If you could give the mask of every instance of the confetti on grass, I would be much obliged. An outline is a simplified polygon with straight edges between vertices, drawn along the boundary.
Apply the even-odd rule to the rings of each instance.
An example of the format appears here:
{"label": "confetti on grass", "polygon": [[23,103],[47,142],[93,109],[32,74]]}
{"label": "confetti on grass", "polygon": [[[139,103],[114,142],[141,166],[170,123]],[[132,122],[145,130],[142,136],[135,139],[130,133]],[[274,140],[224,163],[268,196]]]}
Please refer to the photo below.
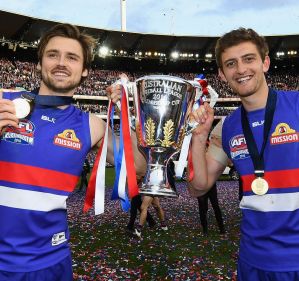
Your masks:
{"label": "confetti on grass", "polygon": [[[84,197],[84,192],[74,192],[68,200],[68,216],[71,235],[70,243],[72,251],[74,279],[79,281],[92,280],[110,281],[117,280],[175,280],[179,281],[186,280],[203,281],[236,280],[236,264],[240,232],[239,228],[240,216],[238,196],[238,182],[230,181],[219,181],[217,185],[219,203],[222,211],[227,233],[220,236],[212,208],[209,204],[208,218],[209,224],[209,236],[202,236],[197,201],[190,197],[186,189],[186,183],[182,182],[177,183],[177,189],[180,195],[178,199],[168,198],[161,198],[161,204],[165,212],[168,226],[168,231],[159,230],[159,224],[154,228],[144,227],[141,240],[126,232],[126,225],[128,221],[129,215],[121,210],[119,202],[110,200],[110,191],[107,192],[105,211],[103,215],[93,216],[93,210],[86,214],[82,212]],[[150,209],[151,213],[157,218],[154,209]]]}

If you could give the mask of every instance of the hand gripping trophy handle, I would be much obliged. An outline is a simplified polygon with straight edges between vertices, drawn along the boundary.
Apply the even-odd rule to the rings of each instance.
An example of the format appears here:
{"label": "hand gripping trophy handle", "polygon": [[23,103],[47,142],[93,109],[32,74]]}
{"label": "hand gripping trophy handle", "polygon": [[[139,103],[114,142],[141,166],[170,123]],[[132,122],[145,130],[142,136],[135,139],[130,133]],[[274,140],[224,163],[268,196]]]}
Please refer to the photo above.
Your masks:
{"label": "hand gripping trophy handle", "polygon": [[[195,110],[199,108],[201,100],[203,102],[207,101],[207,100],[209,96],[209,103],[210,107],[213,108],[215,105],[218,99],[218,93],[209,85],[206,86],[206,91],[203,90],[202,86],[198,83],[194,81],[189,81],[195,88],[196,93],[195,102],[193,108],[193,110]],[[198,123],[194,121],[189,121],[187,127],[186,131],[186,135],[187,135],[191,134],[194,129],[198,126]]]}
{"label": "hand gripping trophy handle", "polygon": [[[191,140],[192,132],[198,125],[198,123],[194,121],[189,121],[187,125],[184,139],[181,148],[180,155],[178,161],[175,162],[175,173],[177,178],[182,178],[185,169],[187,164],[187,160],[188,152]],[[218,97],[218,93],[209,85],[207,85],[206,90],[205,92],[202,87],[201,84],[196,81],[189,81],[193,86],[195,88],[196,96],[196,100],[193,107],[193,111],[199,108],[201,100],[203,101],[207,100],[206,99],[208,95],[210,99],[210,107],[212,107],[213,108],[217,101]]]}
{"label": "hand gripping trophy handle", "polygon": [[[136,83],[134,82],[130,82],[127,78],[121,77],[122,78],[118,80],[112,85],[120,85],[123,87],[125,95],[126,93],[127,95],[127,100],[129,100],[129,94],[131,94],[131,96],[134,92],[136,87]],[[135,130],[135,116],[130,114],[130,112],[128,112],[129,122],[130,127],[134,132]],[[120,113],[121,109],[121,102],[119,99],[116,103],[116,106]]]}

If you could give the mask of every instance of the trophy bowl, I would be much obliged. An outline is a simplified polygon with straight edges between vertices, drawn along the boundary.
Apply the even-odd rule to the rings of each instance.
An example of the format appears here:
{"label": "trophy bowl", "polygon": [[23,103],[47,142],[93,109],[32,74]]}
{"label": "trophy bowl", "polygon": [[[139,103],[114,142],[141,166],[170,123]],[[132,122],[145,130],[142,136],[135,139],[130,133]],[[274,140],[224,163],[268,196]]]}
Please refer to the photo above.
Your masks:
{"label": "trophy bowl", "polygon": [[181,78],[167,75],[149,75],[140,78],[135,81],[135,90],[133,90],[135,115],[135,120],[136,132],[138,144],[146,154],[147,162],[147,170],[140,188],[140,193],[155,196],[160,196],[177,197],[177,193],[174,187],[169,184],[167,169],[168,162],[174,155],[180,151],[188,121],[188,115],[192,110],[195,98],[195,90],[191,83]]}

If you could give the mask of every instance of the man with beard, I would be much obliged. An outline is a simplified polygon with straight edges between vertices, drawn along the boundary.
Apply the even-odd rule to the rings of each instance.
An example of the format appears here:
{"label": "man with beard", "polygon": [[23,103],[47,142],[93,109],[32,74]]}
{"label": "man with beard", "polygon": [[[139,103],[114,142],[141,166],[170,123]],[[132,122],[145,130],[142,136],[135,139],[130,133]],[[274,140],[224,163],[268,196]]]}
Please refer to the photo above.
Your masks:
{"label": "man with beard", "polygon": [[[68,281],[72,280],[72,269],[70,249],[68,244],[69,234],[67,223],[66,200],[78,182],[86,155],[92,147],[98,146],[103,137],[105,130],[106,123],[94,115],[82,112],[71,104],[72,98],[77,87],[87,76],[92,59],[93,39],[89,36],[80,32],[77,27],[67,24],[60,24],[55,26],[43,35],[38,46],[38,69],[41,74],[41,82],[37,96],[16,92],[2,92],[0,102],[0,128],[1,132],[0,151],[0,178],[1,182],[0,199],[0,280],[18,281],[25,280],[31,281],[35,280]],[[145,168],[144,158],[135,145],[134,152],[137,173],[144,174]],[[113,164],[113,149],[112,143],[108,141],[107,160]],[[29,114],[25,110],[31,107],[25,101],[30,100],[34,98],[34,106]]]}
{"label": "man with beard", "polygon": [[243,195],[240,205],[242,212],[240,250],[238,264],[238,281],[264,281],[268,280],[277,281],[292,281],[299,280],[299,179],[298,175],[299,163],[299,141],[298,137],[299,125],[299,92],[274,90],[268,87],[265,77],[270,65],[270,59],[268,55],[268,47],[265,39],[251,29],[240,28],[227,33],[218,40],[216,47],[216,59],[221,79],[229,84],[233,91],[240,97],[242,105],[226,118],[219,133],[222,143],[218,145],[210,144],[209,150],[205,154],[205,146],[214,117],[213,110],[206,104],[198,109],[194,114],[194,118],[200,124],[194,132],[192,138],[192,155],[194,171],[194,176],[190,183],[190,187],[197,196],[206,192],[218,178],[228,163],[228,157],[232,162],[242,179]]}

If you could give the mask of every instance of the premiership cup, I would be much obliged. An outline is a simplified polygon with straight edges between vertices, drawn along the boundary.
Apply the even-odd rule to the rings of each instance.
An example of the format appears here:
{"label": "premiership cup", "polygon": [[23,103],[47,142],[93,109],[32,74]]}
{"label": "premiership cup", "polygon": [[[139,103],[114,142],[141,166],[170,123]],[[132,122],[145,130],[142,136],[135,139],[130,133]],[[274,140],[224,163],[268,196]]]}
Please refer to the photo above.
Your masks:
{"label": "premiership cup", "polygon": [[150,75],[139,78],[135,81],[133,89],[135,116],[135,123],[138,145],[146,152],[147,160],[147,170],[140,188],[140,193],[155,196],[160,196],[177,197],[177,192],[170,186],[167,175],[167,168],[168,162],[175,154],[179,152],[185,135],[188,122],[188,115],[192,110],[195,98],[195,90],[191,83],[181,78],[164,75]]}

